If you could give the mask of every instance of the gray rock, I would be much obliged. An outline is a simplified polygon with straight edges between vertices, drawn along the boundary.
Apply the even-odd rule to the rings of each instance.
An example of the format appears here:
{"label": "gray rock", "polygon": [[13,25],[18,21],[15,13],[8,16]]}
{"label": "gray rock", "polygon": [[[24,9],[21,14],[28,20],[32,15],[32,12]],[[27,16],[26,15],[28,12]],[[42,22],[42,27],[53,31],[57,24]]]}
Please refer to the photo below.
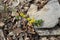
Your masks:
{"label": "gray rock", "polygon": [[47,30],[38,30],[37,33],[38,31],[39,35],[43,36],[44,35],[50,35],[49,31]]}
{"label": "gray rock", "polygon": [[3,27],[4,23],[2,22],[0,22],[0,27]]}
{"label": "gray rock", "polygon": [[43,38],[40,39],[42,40],[48,40],[47,37],[43,37]]}
{"label": "gray rock", "polygon": [[27,1],[25,0],[18,0],[21,2]]}
{"label": "gray rock", "polygon": [[47,35],[45,36],[54,35],[60,35],[60,29],[55,29],[57,30],[36,30],[36,32],[38,32],[40,36],[42,36]]}
{"label": "gray rock", "polygon": [[5,40],[5,38],[2,30],[0,28],[0,40]]}
{"label": "gray rock", "polygon": [[[33,12],[32,9],[34,9],[34,7],[32,6],[33,8],[31,9],[31,11],[29,11],[30,13],[28,13],[31,18],[34,17],[36,20],[41,19],[44,20],[43,26],[41,26],[42,28],[50,28],[55,26],[58,23],[58,19],[60,17],[60,6],[58,2],[58,0],[50,0],[42,9],[37,12],[36,9]],[[35,7],[36,8],[36,7]],[[34,12],[35,11],[35,12]],[[40,27],[39,28],[40,28]]]}
{"label": "gray rock", "polygon": [[31,14],[37,12],[37,6],[33,4],[32,3],[27,13],[28,14],[31,16],[35,15],[33,14]]}
{"label": "gray rock", "polygon": [[57,40],[55,37],[51,37],[50,40]]}
{"label": "gray rock", "polygon": [[[20,2],[20,0],[13,0],[15,1],[11,0],[9,5],[11,5],[9,7],[13,8],[17,6]],[[12,2],[12,6],[11,4]]]}
{"label": "gray rock", "polygon": [[10,36],[15,34],[12,32],[11,32],[7,35],[11,35]]}
{"label": "gray rock", "polygon": [[4,10],[4,8],[1,4],[0,7],[0,12]]}
{"label": "gray rock", "polygon": [[26,0],[29,1],[33,1],[31,0]]}
{"label": "gray rock", "polygon": [[21,38],[20,36],[19,40],[23,40],[22,36]]}
{"label": "gray rock", "polygon": [[58,30],[53,30],[51,33],[51,34],[60,35],[60,29],[56,29]]}

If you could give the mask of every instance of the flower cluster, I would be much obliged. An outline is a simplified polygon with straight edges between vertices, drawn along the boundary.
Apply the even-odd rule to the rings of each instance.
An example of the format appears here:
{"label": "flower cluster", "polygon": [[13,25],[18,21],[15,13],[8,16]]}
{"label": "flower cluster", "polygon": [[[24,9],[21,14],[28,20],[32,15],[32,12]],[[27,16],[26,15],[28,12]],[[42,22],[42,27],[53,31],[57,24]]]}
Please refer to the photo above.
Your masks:
{"label": "flower cluster", "polygon": [[26,19],[30,25],[31,24],[32,24],[36,26],[42,26],[40,25],[44,22],[43,21],[41,18],[40,20],[36,20],[33,18],[26,17],[28,16],[26,15],[25,14],[21,12],[21,13],[18,14],[20,15],[15,18],[19,18],[19,16]]}

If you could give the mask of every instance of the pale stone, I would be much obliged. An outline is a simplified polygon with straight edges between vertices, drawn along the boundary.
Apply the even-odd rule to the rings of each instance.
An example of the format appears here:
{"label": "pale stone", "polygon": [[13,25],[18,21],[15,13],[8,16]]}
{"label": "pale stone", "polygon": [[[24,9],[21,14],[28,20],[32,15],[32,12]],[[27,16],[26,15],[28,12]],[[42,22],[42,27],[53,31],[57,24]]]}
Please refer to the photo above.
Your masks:
{"label": "pale stone", "polygon": [[0,23],[1,28],[4,24],[3,22],[0,22]]}
{"label": "pale stone", "polygon": [[4,8],[1,4],[0,6],[0,11],[3,11],[4,9]]}
{"label": "pale stone", "polygon": [[13,13],[10,15],[14,16],[18,16],[19,14],[15,12],[11,12]]}
{"label": "pale stone", "polygon": [[[41,19],[44,20],[43,26],[42,27],[46,28],[47,27],[47,28],[54,27],[58,23],[58,18],[60,17],[60,6],[58,2],[58,0],[50,0],[40,11],[37,12],[35,11],[35,12],[34,11],[30,11],[31,13],[28,13],[31,18],[34,17],[37,20],[37,19]],[[34,7],[32,9],[37,7]],[[34,12],[34,13],[33,13]]]}
{"label": "pale stone", "polygon": [[60,35],[60,29],[56,29],[58,30],[53,30],[51,34]]}
{"label": "pale stone", "polygon": [[5,38],[2,30],[0,28],[0,35],[1,39],[0,37],[1,40],[5,40]]}
{"label": "pale stone", "polygon": [[14,33],[12,32],[10,32],[9,35],[14,35]]}
{"label": "pale stone", "polygon": [[51,37],[50,40],[57,40],[55,37]]}
{"label": "pale stone", "polygon": [[27,0],[28,2],[32,0]]}
{"label": "pale stone", "polygon": [[[11,0],[9,3],[10,6],[8,6],[13,8],[17,6],[20,2],[20,0]],[[11,4],[12,2],[12,6]]]}
{"label": "pale stone", "polygon": [[42,40],[48,40],[47,37],[43,37],[43,38],[40,39]]}
{"label": "pale stone", "polygon": [[25,0],[18,0],[21,2],[27,1]]}
{"label": "pale stone", "polygon": [[31,16],[35,14],[31,14],[37,12],[37,6],[33,4],[32,3],[27,13],[28,14]]}
{"label": "pale stone", "polygon": [[38,30],[36,31],[40,34],[39,35],[43,36],[44,35],[51,35],[48,30]]}

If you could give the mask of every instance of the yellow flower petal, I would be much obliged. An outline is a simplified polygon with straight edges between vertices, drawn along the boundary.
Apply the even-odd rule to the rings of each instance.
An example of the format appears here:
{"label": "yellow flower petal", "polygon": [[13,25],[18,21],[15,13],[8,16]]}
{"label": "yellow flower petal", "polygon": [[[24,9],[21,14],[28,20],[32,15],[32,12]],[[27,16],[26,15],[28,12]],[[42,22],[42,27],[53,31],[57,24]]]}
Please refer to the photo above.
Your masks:
{"label": "yellow flower petal", "polygon": [[31,21],[34,22],[35,22],[35,19],[33,17]]}
{"label": "yellow flower petal", "polygon": [[21,11],[20,16],[24,16],[24,12],[23,14]]}
{"label": "yellow flower petal", "polygon": [[21,16],[24,18],[27,16],[25,15]]}
{"label": "yellow flower petal", "polygon": [[30,19],[32,18],[27,18],[28,21],[32,20]]}
{"label": "yellow flower petal", "polygon": [[34,23],[35,21],[36,20],[33,20],[29,21],[29,23]]}

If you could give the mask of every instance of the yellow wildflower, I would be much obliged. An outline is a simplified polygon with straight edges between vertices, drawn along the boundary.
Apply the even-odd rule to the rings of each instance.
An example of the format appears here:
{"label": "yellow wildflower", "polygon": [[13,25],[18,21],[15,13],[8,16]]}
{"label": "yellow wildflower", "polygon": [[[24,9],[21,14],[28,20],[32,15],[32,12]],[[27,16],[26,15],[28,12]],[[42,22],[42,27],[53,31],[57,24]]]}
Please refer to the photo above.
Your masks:
{"label": "yellow wildflower", "polygon": [[27,18],[28,21],[32,20],[30,19],[32,18]]}
{"label": "yellow wildflower", "polygon": [[24,16],[24,15],[21,11],[20,16]]}
{"label": "yellow wildflower", "polygon": [[35,21],[35,19],[32,19],[28,22],[30,23],[34,23]]}
{"label": "yellow wildflower", "polygon": [[24,18],[27,16],[25,15],[21,16]]}
{"label": "yellow wildflower", "polygon": [[30,19],[34,22],[35,22],[35,19],[34,18]]}

